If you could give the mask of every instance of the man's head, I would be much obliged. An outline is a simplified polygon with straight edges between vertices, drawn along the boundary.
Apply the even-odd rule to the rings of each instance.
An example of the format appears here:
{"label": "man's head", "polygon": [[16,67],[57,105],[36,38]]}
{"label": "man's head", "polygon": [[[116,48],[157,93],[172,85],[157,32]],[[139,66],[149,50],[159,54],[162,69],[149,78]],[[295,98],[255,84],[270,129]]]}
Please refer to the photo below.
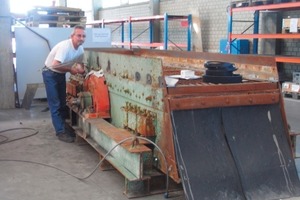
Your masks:
{"label": "man's head", "polygon": [[75,49],[76,49],[81,45],[84,43],[86,35],[85,33],[85,29],[84,27],[80,25],[76,25],[73,30],[72,34],[71,35],[72,42]]}

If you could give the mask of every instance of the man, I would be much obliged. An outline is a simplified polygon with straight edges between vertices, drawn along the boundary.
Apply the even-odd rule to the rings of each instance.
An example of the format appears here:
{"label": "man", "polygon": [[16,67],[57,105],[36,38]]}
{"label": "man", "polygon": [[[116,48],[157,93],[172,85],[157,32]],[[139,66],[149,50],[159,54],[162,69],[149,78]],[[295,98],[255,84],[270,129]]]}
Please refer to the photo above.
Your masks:
{"label": "man", "polygon": [[66,102],[66,80],[65,73],[69,72],[73,75],[78,74],[83,74],[84,72],[83,60],[84,50],[82,46],[85,40],[86,35],[85,32],[85,28],[82,26],[75,26],[71,35],[69,39],[62,41],[56,45],[54,47],[49,54],[45,62],[45,66],[42,73],[45,86],[46,90],[48,105],[51,113],[52,123],[55,129],[57,138],[62,141],[70,143],[74,141],[74,133],[68,132],[65,128],[65,119],[67,115]]}

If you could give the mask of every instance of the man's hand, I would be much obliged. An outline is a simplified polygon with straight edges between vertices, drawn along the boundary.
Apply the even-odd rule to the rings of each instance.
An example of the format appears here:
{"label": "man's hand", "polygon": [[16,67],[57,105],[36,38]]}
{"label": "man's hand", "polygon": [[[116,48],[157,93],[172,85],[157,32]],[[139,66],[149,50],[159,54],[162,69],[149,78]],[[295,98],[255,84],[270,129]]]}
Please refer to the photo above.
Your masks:
{"label": "man's hand", "polygon": [[84,74],[85,72],[85,70],[83,64],[75,63],[71,68],[70,72],[72,75],[79,74]]}

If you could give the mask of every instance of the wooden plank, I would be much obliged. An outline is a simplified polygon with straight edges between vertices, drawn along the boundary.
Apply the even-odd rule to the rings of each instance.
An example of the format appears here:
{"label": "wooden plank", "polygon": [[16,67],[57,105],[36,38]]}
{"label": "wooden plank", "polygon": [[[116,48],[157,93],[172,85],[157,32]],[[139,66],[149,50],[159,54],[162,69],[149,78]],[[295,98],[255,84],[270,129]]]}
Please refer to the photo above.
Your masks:
{"label": "wooden plank", "polygon": [[2,2],[0,8],[0,14],[1,12],[0,23],[1,24],[0,33],[1,37],[0,38],[0,87],[0,109],[6,109],[15,108],[15,102],[14,81],[13,58],[12,47],[11,20],[9,6],[9,2],[10,1],[6,0]]}
{"label": "wooden plank", "polygon": [[27,109],[27,110],[30,109],[31,104],[34,97],[38,88],[40,87],[44,87],[44,84],[42,83],[33,83],[31,84],[27,84],[27,86],[23,99],[21,107]]}

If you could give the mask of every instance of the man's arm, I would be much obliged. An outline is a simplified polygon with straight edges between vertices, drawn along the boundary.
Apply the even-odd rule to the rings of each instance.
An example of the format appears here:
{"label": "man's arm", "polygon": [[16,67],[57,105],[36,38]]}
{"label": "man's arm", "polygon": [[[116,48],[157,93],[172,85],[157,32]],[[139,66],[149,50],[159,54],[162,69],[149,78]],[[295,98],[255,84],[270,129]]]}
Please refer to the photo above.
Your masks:
{"label": "man's arm", "polygon": [[52,63],[52,68],[58,71],[66,73],[66,72],[70,72],[72,75],[79,74],[77,73],[82,74],[86,71],[84,71],[84,67],[81,63],[77,63],[73,61],[72,62],[64,63],[59,62],[61,61],[54,60]]}

